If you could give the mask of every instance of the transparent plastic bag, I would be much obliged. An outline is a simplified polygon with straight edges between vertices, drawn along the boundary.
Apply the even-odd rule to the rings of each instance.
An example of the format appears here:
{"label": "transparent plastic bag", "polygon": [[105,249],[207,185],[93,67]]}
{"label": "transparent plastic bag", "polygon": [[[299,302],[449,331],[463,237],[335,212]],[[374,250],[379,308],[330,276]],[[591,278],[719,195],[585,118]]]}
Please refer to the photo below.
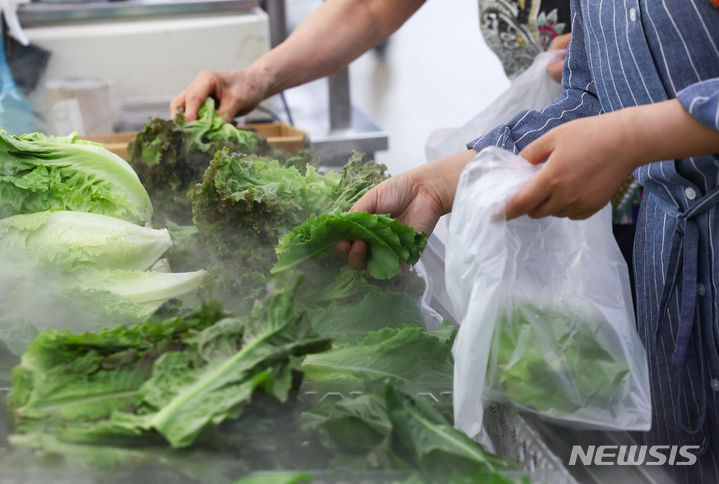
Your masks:
{"label": "transparent plastic bag", "polygon": [[487,107],[463,125],[456,128],[444,128],[433,131],[425,144],[425,153],[429,161],[463,151],[467,143],[473,139],[488,132],[497,126],[504,124],[521,111],[530,109],[540,109],[552,103],[563,91],[562,85],[553,80],[547,71],[547,66],[551,63],[562,59],[566,52],[565,50],[553,50],[538,54],[530,67],[511,82],[510,86]]}
{"label": "transparent plastic bag", "polygon": [[454,393],[455,424],[474,438],[481,434],[483,405],[494,401],[505,402],[560,424],[581,429],[649,430],[651,420],[651,406],[646,355],[636,331],[627,267],[612,235],[610,206],[584,221],[550,217],[535,220],[525,216],[507,222],[503,214],[505,203],[541,169],[506,151],[491,146],[479,153],[462,174],[456,195],[447,243],[446,285],[461,324],[453,350],[455,360]]}

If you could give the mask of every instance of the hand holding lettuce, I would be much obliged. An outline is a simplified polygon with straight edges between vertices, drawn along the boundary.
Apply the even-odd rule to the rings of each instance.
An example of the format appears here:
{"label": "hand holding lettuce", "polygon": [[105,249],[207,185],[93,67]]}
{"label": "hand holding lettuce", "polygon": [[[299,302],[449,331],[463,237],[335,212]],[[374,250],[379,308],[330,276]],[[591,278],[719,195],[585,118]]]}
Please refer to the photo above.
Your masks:
{"label": "hand holding lettuce", "polygon": [[378,279],[389,279],[399,274],[401,262],[412,264],[416,263],[427,242],[426,234],[416,232],[411,228],[403,225],[387,215],[377,215],[364,212],[352,212],[339,214],[322,214],[315,218],[311,218],[304,224],[297,227],[281,239],[276,249],[278,260],[271,272],[276,274],[290,269],[311,258],[326,254],[335,247],[338,242],[349,240],[364,240],[368,245],[367,269],[370,275]]}

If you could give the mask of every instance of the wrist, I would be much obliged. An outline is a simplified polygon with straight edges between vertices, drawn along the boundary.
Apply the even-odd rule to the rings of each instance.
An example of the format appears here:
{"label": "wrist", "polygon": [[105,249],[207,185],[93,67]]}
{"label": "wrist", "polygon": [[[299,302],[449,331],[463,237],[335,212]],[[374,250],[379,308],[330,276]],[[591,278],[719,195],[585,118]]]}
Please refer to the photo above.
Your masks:
{"label": "wrist", "polygon": [[269,54],[258,59],[245,70],[246,77],[251,86],[261,95],[262,99],[269,97],[283,90],[278,81],[279,77],[274,67],[272,61],[268,62],[266,58]]}
{"label": "wrist", "polygon": [[459,180],[464,169],[471,160],[477,155],[477,151],[472,149],[433,161],[425,164],[418,168],[419,171],[417,175],[420,181],[420,185],[427,189],[437,201],[441,211],[441,216],[451,212]]}
{"label": "wrist", "polygon": [[631,107],[616,111],[610,114],[616,118],[619,126],[618,133],[618,139],[610,140],[618,150],[617,156],[621,160],[625,169],[630,172],[642,165],[649,162],[651,155],[647,149],[648,145],[646,124],[642,118],[642,113],[635,107]]}

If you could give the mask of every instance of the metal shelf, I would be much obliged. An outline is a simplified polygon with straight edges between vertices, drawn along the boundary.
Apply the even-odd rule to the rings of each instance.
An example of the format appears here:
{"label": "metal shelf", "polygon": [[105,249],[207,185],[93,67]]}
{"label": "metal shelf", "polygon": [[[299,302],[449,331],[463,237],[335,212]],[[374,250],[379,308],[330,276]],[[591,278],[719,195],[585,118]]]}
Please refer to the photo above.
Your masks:
{"label": "metal shelf", "polygon": [[18,17],[23,27],[71,22],[95,20],[114,20],[139,17],[198,14],[223,12],[232,13],[244,12],[260,5],[258,0],[122,0],[120,1],[86,2],[42,2],[25,4],[18,7]]}

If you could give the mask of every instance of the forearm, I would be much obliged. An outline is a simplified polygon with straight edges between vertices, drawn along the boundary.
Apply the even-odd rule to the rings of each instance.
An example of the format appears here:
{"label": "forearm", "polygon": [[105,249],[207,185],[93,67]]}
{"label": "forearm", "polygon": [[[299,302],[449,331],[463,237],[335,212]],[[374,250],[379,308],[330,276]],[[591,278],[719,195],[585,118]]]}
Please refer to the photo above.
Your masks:
{"label": "forearm", "polygon": [[719,153],[719,132],[704,125],[691,115],[687,111],[677,99],[659,103],[634,107],[604,115],[616,117],[623,125],[627,134],[627,149],[632,152],[632,157],[636,162],[635,167],[655,161],[677,159],[710,154]]}
{"label": "forearm", "polygon": [[424,2],[424,0],[396,0],[389,2],[382,0],[327,0],[310,15],[286,40],[252,64],[251,70],[267,78],[269,82],[269,96],[285,89],[337,72],[366,51],[383,41],[406,21]]}

